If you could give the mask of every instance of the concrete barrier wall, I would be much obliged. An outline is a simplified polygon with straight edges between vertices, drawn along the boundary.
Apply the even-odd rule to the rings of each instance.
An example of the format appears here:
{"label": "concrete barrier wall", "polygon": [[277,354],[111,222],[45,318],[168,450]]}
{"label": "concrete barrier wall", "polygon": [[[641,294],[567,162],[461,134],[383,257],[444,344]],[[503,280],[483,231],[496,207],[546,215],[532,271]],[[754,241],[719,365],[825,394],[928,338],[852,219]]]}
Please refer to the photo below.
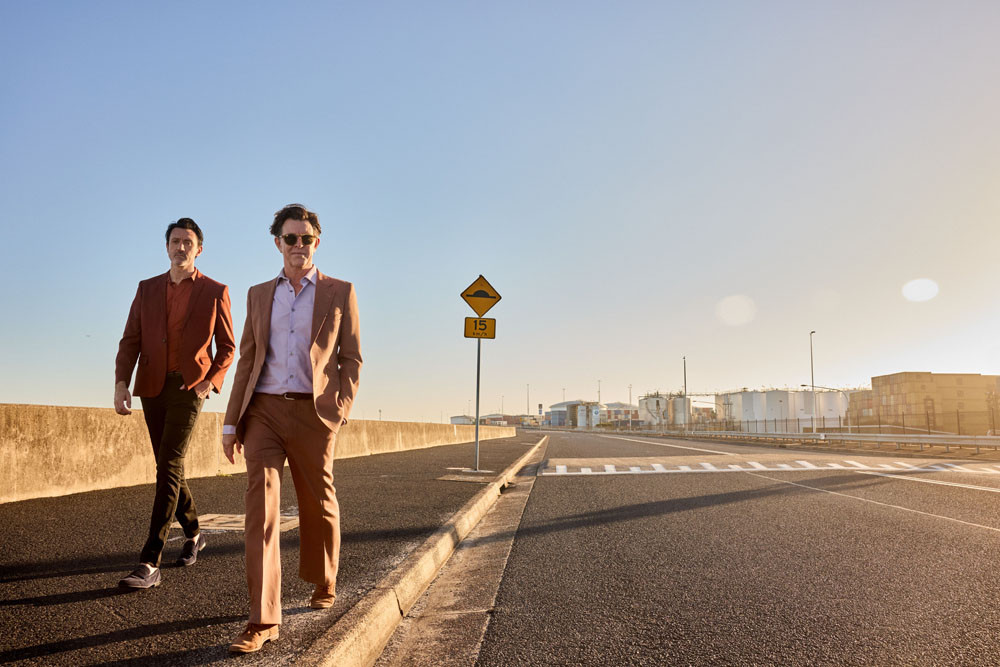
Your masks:
{"label": "concrete barrier wall", "polygon": [[[118,416],[113,409],[0,404],[0,503],[148,483],[155,481],[155,463],[141,410],[135,410],[131,416]],[[335,458],[347,458],[474,441],[474,426],[422,423],[353,420],[338,433]],[[187,477],[199,477],[246,472],[242,459],[234,466],[227,461],[221,451],[222,413],[203,412],[196,425],[186,460]],[[480,426],[480,440],[514,436],[515,428]]]}

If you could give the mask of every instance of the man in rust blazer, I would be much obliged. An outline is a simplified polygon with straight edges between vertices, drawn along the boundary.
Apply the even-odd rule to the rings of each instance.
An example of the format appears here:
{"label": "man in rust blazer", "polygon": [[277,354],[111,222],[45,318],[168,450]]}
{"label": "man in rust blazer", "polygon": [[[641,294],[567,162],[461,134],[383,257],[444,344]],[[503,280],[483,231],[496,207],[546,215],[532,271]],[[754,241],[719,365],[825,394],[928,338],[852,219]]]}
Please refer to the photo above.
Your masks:
{"label": "man in rust blazer", "polygon": [[298,501],[300,541],[299,577],[316,585],[309,605],[320,610],[333,605],[340,546],[340,521],[332,470],[336,433],[347,420],[358,389],[359,372],[362,364],[357,303],[353,284],[322,275],[313,264],[313,255],[320,243],[321,228],[317,215],[299,204],[290,204],[276,213],[271,228],[275,244],[283,257],[283,269],[276,278],[249,288],[246,319],[240,343],[240,356],[223,428],[223,446],[227,458],[234,463],[234,451],[244,450],[248,476],[245,528],[247,581],[250,594],[250,622],[229,649],[236,654],[258,651],[264,643],[277,638],[282,616],[279,540],[280,486],[285,460],[289,463]]}
{"label": "man in rust blazer", "polygon": [[140,282],[132,304],[116,358],[114,407],[119,414],[130,414],[131,396],[127,387],[138,362],[133,394],[140,398],[156,462],[156,489],[148,535],[137,569],[119,582],[126,588],[149,588],[159,585],[161,553],[175,514],[187,538],[177,565],[192,565],[205,542],[200,532],[194,500],[184,478],[184,460],[191,433],[205,399],[213,389],[217,394],[234,357],[235,347],[227,286],[206,277],[195,268],[195,259],[202,252],[203,232],[191,218],[182,218],[168,226],[166,234],[169,272]]}

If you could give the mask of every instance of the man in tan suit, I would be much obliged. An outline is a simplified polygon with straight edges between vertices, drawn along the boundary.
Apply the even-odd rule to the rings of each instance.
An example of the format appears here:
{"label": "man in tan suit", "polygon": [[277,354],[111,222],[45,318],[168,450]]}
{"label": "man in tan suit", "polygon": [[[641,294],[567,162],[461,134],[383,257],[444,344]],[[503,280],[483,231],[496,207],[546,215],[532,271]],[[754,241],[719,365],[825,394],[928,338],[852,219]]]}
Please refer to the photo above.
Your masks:
{"label": "man in tan suit", "polygon": [[332,467],[336,434],[347,419],[357,391],[361,359],[358,313],[354,285],[319,273],[312,258],[320,243],[321,228],[317,215],[299,204],[290,204],[276,213],[270,230],[283,257],[283,269],[276,278],[249,288],[247,314],[240,344],[240,354],[223,430],[223,448],[228,459],[234,463],[234,452],[244,450],[248,474],[246,498],[246,572],[250,597],[250,619],[246,628],[229,649],[236,654],[258,651],[266,641],[277,639],[281,616],[281,576],[279,547],[280,483],[285,460],[289,463],[298,501],[300,540],[300,577],[316,586],[309,605],[319,609],[333,606],[340,545],[339,507],[333,484]]}

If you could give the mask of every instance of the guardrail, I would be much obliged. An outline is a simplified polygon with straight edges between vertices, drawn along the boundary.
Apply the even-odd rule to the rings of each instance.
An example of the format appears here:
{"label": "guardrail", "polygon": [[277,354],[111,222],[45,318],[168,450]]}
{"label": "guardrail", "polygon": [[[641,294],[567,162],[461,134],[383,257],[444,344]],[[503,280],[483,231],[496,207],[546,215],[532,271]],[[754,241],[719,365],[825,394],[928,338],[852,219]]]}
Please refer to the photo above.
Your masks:
{"label": "guardrail", "polygon": [[859,443],[895,444],[897,450],[902,445],[918,445],[921,451],[927,446],[944,446],[949,453],[951,447],[962,448],[975,448],[978,454],[982,447],[991,447],[996,451],[1000,446],[1000,436],[922,435],[882,434],[823,433],[750,433],[739,431],[667,431],[663,434],[673,437],[734,439],[739,440],[764,441],[785,441],[792,440],[804,443],[822,444],[832,442],[848,443],[853,442]]}

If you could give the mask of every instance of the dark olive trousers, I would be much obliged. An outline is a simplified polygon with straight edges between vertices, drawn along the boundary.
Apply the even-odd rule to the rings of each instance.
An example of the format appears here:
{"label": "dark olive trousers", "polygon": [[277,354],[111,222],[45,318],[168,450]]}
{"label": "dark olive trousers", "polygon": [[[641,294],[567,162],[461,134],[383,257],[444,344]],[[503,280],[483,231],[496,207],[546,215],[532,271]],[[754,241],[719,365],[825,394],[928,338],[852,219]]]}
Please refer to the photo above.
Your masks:
{"label": "dark olive trousers", "polygon": [[180,389],[184,382],[180,373],[168,373],[163,388],[158,396],[151,398],[142,397],[141,402],[156,462],[156,488],[148,535],[139,560],[160,566],[161,554],[175,515],[187,538],[191,538],[200,531],[194,500],[185,479],[184,463],[191,435],[204,401],[196,396],[194,391]]}

